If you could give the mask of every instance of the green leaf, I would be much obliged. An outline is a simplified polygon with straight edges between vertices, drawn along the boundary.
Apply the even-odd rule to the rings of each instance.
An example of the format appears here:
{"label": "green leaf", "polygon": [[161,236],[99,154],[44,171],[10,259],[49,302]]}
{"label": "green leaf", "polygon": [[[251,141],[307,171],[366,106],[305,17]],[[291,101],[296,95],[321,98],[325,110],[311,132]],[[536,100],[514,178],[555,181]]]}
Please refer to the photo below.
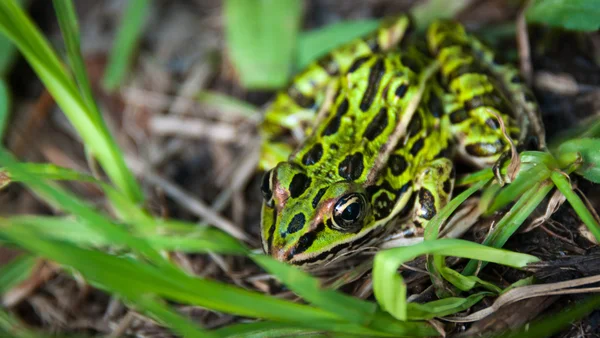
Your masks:
{"label": "green leaf", "polygon": [[551,177],[553,182],[559,190],[565,197],[590,231],[595,237],[596,241],[600,242],[600,226],[594,217],[578,195],[574,192],[570,182],[562,173],[554,171]]}
{"label": "green leaf", "polygon": [[291,69],[302,10],[301,2],[297,0],[226,0],[224,10],[225,18],[226,40],[231,61],[238,73],[242,85],[249,89],[273,89],[282,87],[287,83]]}
{"label": "green leaf", "polygon": [[84,141],[86,147],[98,160],[107,174],[118,188],[122,191],[132,200],[138,202],[143,200],[141,190],[132,174],[127,168],[122,152],[111,135],[101,117],[96,115],[96,111],[90,108],[86,101],[79,92],[77,85],[65,69],[61,61],[39,30],[14,0],[0,1],[0,31],[10,38],[19,49],[39,77]]}
{"label": "green leaf", "polygon": [[472,2],[468,0],[455,0],[451,1],[443,0],[429,0],[420,3],[411,9],[411,13],[414,18],[416,24],[417,30],[421,31],[426,29],[435,19],[448,19],[453,17]]}
{"label": "green leaf", "polygon": [[0,34],[0,77],[3,77],[9,71],[10,67],[15,59],[17,54],[17,50],[10,40],[4,36],[5,35]]}
{"label": "green leaf", "polygon": [[11,99],[7,83],[2,79],[0,77],[0,143],[4,136],[5,131],[10,118],[10,113]]}
{"label": "green leaf", "polygon": [[19,283],[23,281],[29,277],[37,260],[34,256],[26,254],[22,254],[21,256],[14,258],[10,263],[6,264],[0,268],[0,294],[3,294]]}
{"label": "green leaf", "polygon": [[311,63],[328,52],[354,39],[361,37],[378,28],[380,23],[379,20],[358,20],[356,21],[345,21],[329,25],[325,27],[300,33],[298,40],[298,54],[296,63],[297,69],[303,69]]}
{"label": "green leaf", "polygon": [[465,298],[455,297],[450,297],[425,303],[426,304],[412,303],[408,303],[408,316],[410,320],[424,320],[450,315],[467,309],[477,303],[486,296],[493,296],[496,294],[489,292],[481,292],[479,293],[473,294]]}
{"label": "green leaf", "polygon": [[399,320],[405,320],[409,319],[408,304],[406,300],[407,290],[402,278],[396,271],[401,265],[422,255],[431,254],[469,258],[483,260],[517,268],[523,267],[529,263],[539,261],[538,258],[530,255],[512,252],[505,250],[487,247],[479,244],[463,240],[453,239],[438,239],[425,241],[415,245],[380,251],[375,257],[373,268],[373,288],[375,296],[381,307]]}
{"label": "green leaf", "polygon": [[551,26],[560,27],[571,30],[588,31],[595,31],[600,29],[600,7],[597,0],[535,0],[529,8],[526,14],[526,18],[530,22],[547,24]]}
{"label": "green leaf", "polygon": [[585,178],[595,183],[600,183],[600,150],[600,138],[584,138],[582,139],[576,139],[562,143],[558,149],[559,157],[568,157],[569,154],[575,153],[579,153],[583,159],[583,163],[577,171],[581,175]]}
{"label": "green leaf", "polygon": [[120,86],[128,71],[135,51],[139,44],[140,39],[142,35],[149,9],[150,0],[132,0],[127,2],[127,6],[121,19],[121,23],[117,33],[104,75],[103,80],[103,85],[106,90],[111,91],[116,89]]}

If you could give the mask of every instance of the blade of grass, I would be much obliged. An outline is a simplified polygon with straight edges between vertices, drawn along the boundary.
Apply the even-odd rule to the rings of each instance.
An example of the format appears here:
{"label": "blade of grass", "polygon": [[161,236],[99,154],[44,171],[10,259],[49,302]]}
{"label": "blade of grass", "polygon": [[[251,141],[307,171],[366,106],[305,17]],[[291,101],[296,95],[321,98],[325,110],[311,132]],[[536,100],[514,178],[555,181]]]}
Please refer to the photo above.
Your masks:
{"label": "blade of grass", "polygon": [[10,262],[0,268],[0,294],[3,294],[15,286],[29,277],[35,265],[37,260],[34,256],[27,254],[23,254],[20,256],[15,258]]}
{"label": "blade of grass", "polygon": [[566,177],[562,173],[554,171],[551,176],[552,181],[564,196],[590,231],[595,237],[596,241],[600,242],[600,226],[578,195],[574,192],[570,183]]}
{"label": "blade of grass", "polygon": [[4,137],[4,133],[5,133],[10,116],[11,103],[11,99],[9,89],[7,83],[0,77],[0,144]]}
{"label": "blade of grass", "polygon": [[[530,190],[526,192],[521,197],[510,210],[509,212],[505,214],[488,237],[484,240],[482,244],[490,247],[499,248],[503,246],[508,240],[518,229],[526,219],[541,202],[552,189],[553,185],[546,181],[537,184]],[[466,276],[473,275],[478,268],[482,268],[487,264],[476,259],[472,259],[463,270],[462,274]]]}
{"label": "blade of grass", "polygon": [[399,320],[408,320],[408,305],[406,300],[407,290],[402,278],[396,271],[401,265],[422,255],[431,254],[477,259],[496,263],[516,268],[520,268],[531,262],[540,261],[534,256],[488,247],[467,241],[455,239],[439,239],[426,241],[412,246],[391,249],[379,252],[375,257],[373,268],[373,288],[376,299],[383,309]]}
{"label": "blade of grass", "polygon": [[0,333],[3,337],[26,338],[40,338],[49,337],[49,335],[45,335],[34,331],[26,327],[16,318],[2,309],[0,309]]}
{"label": "blade of grass", "polygon": [[230,59],[238,73],[242,85],[249,89],[274,89],[282,87],[287,83],[291,68],[302,11],[301,1],[295,0],[226,0],[224,9],[226,38]]}
{"label": "blade of grass", "polygon": [[47,200],[59,208],[75,215],[85,221],[85,225],[111,239],[118,245],[124,245],[151,260],[155,263],[167,267],[173,267],[158,252],[153,249],[144,241],[131,235],[121,227],[113,223],[95,210],[81,201],[78,197],[56,186],[53,186],[30,175],[28,175],[22,164],[17,163],[6,151],[0,148],[0,164],[6,167],[9,172],[20,172],[25,178],[28,187]]}
{"label": "blade of grass", "polygon": [[25,227],[17,226],[4,219],[0,219],[0,234],[26,249],[76,270],[93,286],[119,295],[134,303],[144,296],[154,295],[185,304],[195,305],[222,312],[245,316],[292,323],[297,325],[325,330],[362,334],[378,333],[347,322],[339,316],[317,308],[271,297],[225,284],[188,275],[179,270],[167,270],[163,268],[146,264],[127,257],[116,257],[100,252],[83,249],[68,243],[40,238],[36,233]]}
{"label": "blade of grass", "polygon": [[148,16],[150,0],[132,0],[126,2],[127,6],[123,14],[114,43],[103,78],[103,87],[108,91],[112,91],[116,89],[120,86],[127,74],[129,68],[132,61],[133,55],[138,45],[144,29],[146,18]]}
{"label": "blade of grass", "polygon": [[435,330],[426,323],[408,322],[397,322],[383,313],[377,310],[376,304],[365,301],[345,295],[334,290],[324,289],[320,287],[320,281],[307,273],[287,264],[282,263],[264,255],[251,255],[250,257],[258,264],[266,270],[281,280],[282,283],[299,295],[311,303],[321,308],[337,314],[349,321],[362,326],[368,326],[373,329],[397,335],[425,336],[434,334]]}
{"label": "blade of grass", "polygon": [[89,116],[94,119],[99,118],[100,114],[94,99],[88,77],[85,65],[80,49],[80,45],[79,28],[75,11],[72,0],[52,0],[66,47],[68,59],[73,73],[79,87],[79,91],[83,98],[89,110],[94,112]]}
{"label": "blade of grass", "polygon": [[90,110],[79,93],[76,84],[66,71],[56,54],[30,19],[13,0],[0,1],[0,32],[4,33],[20,50],[84,141],[86,146],[98,160],[115,185],[133,201],[140,202],[143,198],[140,188],[126,165],[121,151],[109,132],[101,117],[93,117],[94,111]]}
{"label": "blade of grass", "polygon": [[468,0],[456,0],[452,1],[440,0],[428,0],[413,7],[410,12],[413,16],[417,26],[417,30],[422,31],[436,19],[443,18],[448,19],[453,17],[472,2]]}
{"label": "blade of grass", "polygon": [[169,326],[177,333],[178,333],[183,337],[200,338],[207,337],[209,338],[218,336],[203,329],[198,326],[189,319],[184,317],[167,306],[155,297],[151,297],[146,295],[147,296],[138,297],[135,301],[137,306],[143,308],[145,312],[149,314],[160,322]]}
{"label": "blade of grass", "polygon": [[356,21],[344,21],[332,24],[325,27],[300,33],[298,40],[298,55],[296,61],[296,69],[303,69],[311,63],[331,50],[355,39],[365,35],[379,27],[379,20],[358,20]]}

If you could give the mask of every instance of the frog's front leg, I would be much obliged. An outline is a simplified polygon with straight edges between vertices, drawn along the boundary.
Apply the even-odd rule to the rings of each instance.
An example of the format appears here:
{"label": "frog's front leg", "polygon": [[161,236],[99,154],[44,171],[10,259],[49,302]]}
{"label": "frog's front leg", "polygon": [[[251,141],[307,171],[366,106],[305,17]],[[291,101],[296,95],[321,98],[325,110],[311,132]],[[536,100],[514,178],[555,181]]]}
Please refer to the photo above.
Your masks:
{"label": "frog's front leg", "polygon": [[438,158],[423,165],[415,180],[414,185],[415,203],[412,216],[412,220],[415,227],[414,231],[420,234],[430,221],[448,202],[451,198],[454,185],[455,176],[454,165],[450,159],[446,158]]}

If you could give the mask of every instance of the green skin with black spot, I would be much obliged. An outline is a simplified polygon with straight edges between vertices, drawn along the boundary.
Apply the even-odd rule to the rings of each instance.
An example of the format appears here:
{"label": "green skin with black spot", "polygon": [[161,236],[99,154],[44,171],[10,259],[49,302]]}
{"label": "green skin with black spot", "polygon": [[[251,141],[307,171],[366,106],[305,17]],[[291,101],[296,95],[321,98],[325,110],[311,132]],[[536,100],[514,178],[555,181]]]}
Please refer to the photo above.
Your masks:
{"label": "green skin with black spot", "polygon": [[[336,49],[298,74],[287,89],[279,93],[268,109],[261,130],[264,141],[260,167],[267,171],[263,182],[262,237],[265,252],[284,262],[309,267],[339,259],[347,252],[378,244],[386,234],[400,229],[388,226],[394,218],[410,218],[403,227],[422,228],[451,197],[454,181],[453,161],[459,158],[478,167],[491,166],[510,149],[499,120],[515,144],[522,143],[532,125],[543,131],[536,105],[512,66],[495,64],[493,54],[477,40],[467,34],[459,24],[447,21],[437,21],[428,28],[426,51],[413,46],[397,47],[409,24],[406,16],[385,22],[375,33]],[[351,205],[359,220],[345,225],[338,216]],[[425,69],[437,60],[439,73],[420,82]],[[283,134],[296,136],[296,142],[282,142]]]}

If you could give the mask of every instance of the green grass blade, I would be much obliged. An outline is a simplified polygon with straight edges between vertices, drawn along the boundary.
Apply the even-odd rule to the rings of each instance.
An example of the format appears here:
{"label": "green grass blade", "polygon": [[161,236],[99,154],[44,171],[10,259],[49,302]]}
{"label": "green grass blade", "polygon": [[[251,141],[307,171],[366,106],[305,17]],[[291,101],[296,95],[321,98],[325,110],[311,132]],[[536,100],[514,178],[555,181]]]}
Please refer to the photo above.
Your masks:
{"label": "green grass blade", "polygon": [[100,117],[92,92],[87,73],[86,67],[80,51],[80,45],[79,28],[75,11],[72,0],[54,0],[53,3],[66,47],[68,59],[72,70],[79,87],[79,91],[87,105],[89,110],[95,111],[90,117],[95,118]]}
{"label": "green grass blade", "polygon": [[85,225],[111,239],[116,244],[123,245],[137,252],[151,260],[157,264],[164,266],[171,266],[158,252],[153,249],[144,241],[131,235],[121,227],[113,223],[91,207],[82,202],[80,198],[56,186],[53,186],[28,174],[23,165],[18,163],[4,150],[0,148],[0,165],[4,165],[9,172],[19,172],[25,179],[27,186],[45,199],[49,201],[54,205],[63,210],[75,215],[84,221]]}
{"label": "green grass blade", "polygon": [[201,338],[207,337],[210,338],[219,337],[199,327],[189,319],[184,317],[170,308],[155,297],[145,296],[141,296],[135,300],[135,304],[163,324],[167,325],[182,337]]}
{"label": "green grass blade", "polygon": [[0,144],[2,141],[10,118],[11,100],[9,89],[8,85],[4,79],[0,78]]}
{"label": "green grass blade", "polygon": [[308,335],[312,337],[320,332],[316,330],[308,330],[304,328],[298,328],[292,327],[288,324],[276,322],[263,321],[261,322],[237,324],[230,325],[214,331],[219,337],[234,338],[274,338],[291,336]]}
{"label": "green grass blade", "polygon": [[382,308],[396,318],[403,320],[408,320],[408,305],[406,301],[407,290],[402,278],[396,271],[401,265],[422,255],[431,254],[477,259],[496,263],[516,268],[520,268],[529,263],[539,261],[539,259],[533,256],[489,247],[467,241],[455,239],[440,239],[427,241],[411,246],[391,249],[379,252],[375,257],[373,268],[373,289],[376,298]]}
{"label": "green grass blade", "polygon": [[562,27],[567,29],[583,31],[595,31],[600,29],[600,7],[597,0],[534,0],[526,13],[526,17],[529,22],[542,23],[557,27]]}
{"label": "green grass blade", "polygon": [[25,338],[46,338],[51,336],[47,335],[32,331],[32,330],[26,327],[16,318],[2,309],[0,309],[0,334],[2,337]]}
{"label": "green grass blade", "polygon": [[289,288],[302,297],[320,308],[337,314],[351,322],[364,327],[368,325],[372,329],[397,335],[426,336],[433,334],[436,331],[426,323],[410,322],[398,322],[389,317],[385,314],[377,310],[377,306],[375,304],[345,295],[334,290],[330,290],[321,288],[319,280],[311,276],[307,273],[289,265],[277,261],[265,255],[252,255],[251,257],[256,263],[275,276]]}
{"label": "green grass blade", "polygon": [[[81,181],[86,182],[93,182],[100,183],[97,179],[90,175],[67,168],[62,167],[47,163],[24,163],[19,166],[19,170],[12,170],[6,173],[11,182],[26,182],[32,179],[37,180],[41,179],[54,180]],[[5,169],[0,169],[0,172],[7,170]]]}
{"label": "green grass blade", "polygon": [[300,27],[300,20],[302,12],[301,2],[297,0],[226,0],[224,10],[226,40],[230,58],[239,76],[242,85],[249,89],[275,89],[284,86],[288,81],[296,45],[297,34]]}
{"label": "green grass blade", "polygon": [[141,38],[145,24],[146,18],[148,16],[150,0],[133,0],[126,2],[127,6],[121,19],[121,23],[116,36],[112,50],[109,57],[108,64],[103,77],[103,86],[107,91],[112,91],[118,88],[121,84],[126,76],[132,61],[132,59]]}
{"label": "green grass blade", "polygon": [[452,1],[440,0],[429,0],[420,3],[411,9],[411,13],[413,16],[418,30],[422,31],[437,18],[451,18],[471,3],[469,0],[456,0]]}
{"label": "green grass blade", "polygon": [[[496,248],[501,248],[518,229],[527,218],[535,209],[552,189],[553,185],[546,181],[537,184],[530,190],[525,193],[521,197],[510,210],[509,212],[505,214],[495,227],[491,234],[484,240],[482,244]],[[472,259],[461,273],[466,276],[474,274],[479,265],[480,260]],[[487,264],[483,262],[480,267],[481,268]]]}
{"label": "green grass blade", "polygon": [[581,139],[576,139],[565,142],[560,145],[558,151],[559,161],[565,166],[569,165],[573,158],[577,158],[578,154],[582,158],[583,162],[576,172],[588,180],[596,183],[600,183],[600,150],[600,138],[583,138]]}
{"label": "green grass blade", "polygon": [[12,0],[0,1],[0,32],[4,33],[19,49],[39,77],[84,141],[87,148],[98,160],[115,185],[134,201],[139,202],[143,199],[142,193],[135,179],[125,164],[123,156],[120,149],[110,134],[100,116],[93,117],[94,111],[90,109],[78,91],[77,86],[65,69],[53,50],[37,28],[18,5]]}
{"label": "green grass blade", "polygon": [[600,226],[578,195],[574,192],[570,183],[564,175],[558,172],[553,172],[551,177],[553,182],[571,205],[588,229],[595,237],[596,241],[600,242]]}
{"label": "green grass blade", "polygon": [[[349,332],[362,332],[359,326],[347,324],[344,319],[320,309],[271,297],[218,282],[211,281],[188,275],[179,270],[167,270],[129,258],[112,256],[101,252],[83,249],[68,243],[40,238],[36,233],[25,227],[16,226],[5,220],[0,219],[0,234],[26,249],[76,270],[94,286],[120,295],[133,302],[146,295],[154,295],[182,303],[200,306],[217,311],[251,317],[261,318],[334,331],[337,329]],[[365,334],[373,331],[361,329]]]}
{"label": "green grass blade", "polygon": [[27,254],[23,254],[20,256],[15,258],[10,262],[0,268],[0,294],[3,294],[15,286],[29,277],[37,261],[36,257]]}
{"label": "green grass blade", "polygon": [[298,40],[298,55],[296,61],[296,68],[302,69],[309,65],[309,64],[333,49],[353,40],[353,39],[361,37],[378,28],[380,23],[379,20],[360,20],[358,21],[345,21],[329,25],[325,27],[300,33]]}
{"label": "green grass blade", "polygon": [[472,306],[477,303],[486,296],[493,296],[496,294],[489,292],[481,292],[470,295],[465,298],[455,297],[451,297],[429,302],[425,304],[413,303],[408,303],[408,318],[411,320],[426,320],[449,315],[469,309]]}

